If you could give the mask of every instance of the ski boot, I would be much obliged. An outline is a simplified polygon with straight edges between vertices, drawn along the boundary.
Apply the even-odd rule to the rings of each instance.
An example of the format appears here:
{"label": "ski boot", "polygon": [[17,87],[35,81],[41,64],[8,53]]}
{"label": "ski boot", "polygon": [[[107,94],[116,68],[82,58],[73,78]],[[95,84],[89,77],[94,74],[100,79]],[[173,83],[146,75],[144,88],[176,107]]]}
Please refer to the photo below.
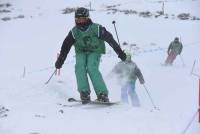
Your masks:
{"label": "ski boot", "polygon": [[99,96],[98,94],[97,101],[102,102],[109,102],[109,99],[107,94],[103,93],[102,92]]}
{"label": "ski boot", "polygon": [[80,95],[80,99],[81,97],[82,104],[86,104],[90,102],[91,101],[90,98],[90,94],[87,92],[81,92]]}

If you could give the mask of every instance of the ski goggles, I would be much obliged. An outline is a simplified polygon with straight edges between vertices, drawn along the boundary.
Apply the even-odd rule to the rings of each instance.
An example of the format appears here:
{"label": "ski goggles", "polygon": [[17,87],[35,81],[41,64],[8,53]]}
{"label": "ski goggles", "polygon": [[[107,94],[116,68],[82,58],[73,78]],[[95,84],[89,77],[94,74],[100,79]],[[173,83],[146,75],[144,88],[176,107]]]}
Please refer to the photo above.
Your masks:
{"label": "ski goggles", "polygon": [[75,22],[78,24],[83,24],[87,23],[88,19],[88,17],[77,17],[76,19],[75,17]]}

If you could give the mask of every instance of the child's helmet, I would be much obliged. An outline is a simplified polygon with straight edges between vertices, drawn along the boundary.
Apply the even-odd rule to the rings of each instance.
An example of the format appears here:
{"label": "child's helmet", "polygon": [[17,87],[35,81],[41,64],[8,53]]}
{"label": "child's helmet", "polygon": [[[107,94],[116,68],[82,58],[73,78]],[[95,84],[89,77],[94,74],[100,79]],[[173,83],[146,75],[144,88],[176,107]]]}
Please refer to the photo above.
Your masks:
{"label": "child's helmet", "polygon": [[126,61],[129,61],[127,62],[131,61],[131,59],[132,57],[130,52],[126,51],[125,50],[126,57]]}

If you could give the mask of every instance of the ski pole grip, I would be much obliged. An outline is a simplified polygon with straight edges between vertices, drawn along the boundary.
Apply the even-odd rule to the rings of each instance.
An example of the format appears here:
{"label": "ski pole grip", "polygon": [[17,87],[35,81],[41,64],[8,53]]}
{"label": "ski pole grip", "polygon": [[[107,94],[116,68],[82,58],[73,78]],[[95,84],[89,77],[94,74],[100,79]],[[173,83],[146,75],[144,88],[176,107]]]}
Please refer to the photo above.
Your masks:
{"label": "ski pole grip", "polygon": [[113,20],[112,23],[114,26],[115,31],[117,38],[119,46],[120,46],[120,43],[117,31],[115,23],[117,22]]}

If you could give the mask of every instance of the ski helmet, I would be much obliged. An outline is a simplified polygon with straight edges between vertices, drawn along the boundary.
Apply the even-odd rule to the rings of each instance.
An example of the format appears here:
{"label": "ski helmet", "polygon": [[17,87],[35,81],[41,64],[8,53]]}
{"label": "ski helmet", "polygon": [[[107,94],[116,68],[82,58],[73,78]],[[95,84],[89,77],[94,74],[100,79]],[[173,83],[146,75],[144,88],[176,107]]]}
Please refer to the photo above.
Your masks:
{"label": "ski helmet", "polygon": [[89,10],[85,8],[81,7],[79,8],[75,11],[75,21],[76,25],[82,27],[88,24],[89,20]]}
{"label": "ski helmet", "polygon": [[83,7],[78,8],[75,12],[75,18],[79,18],[82,17],[89,18],[89,10]]}
{"label": "ski helmet", "polygon": [[177,37],[175,37],[174,41],[178,42],[179,40],[179,38]]}

